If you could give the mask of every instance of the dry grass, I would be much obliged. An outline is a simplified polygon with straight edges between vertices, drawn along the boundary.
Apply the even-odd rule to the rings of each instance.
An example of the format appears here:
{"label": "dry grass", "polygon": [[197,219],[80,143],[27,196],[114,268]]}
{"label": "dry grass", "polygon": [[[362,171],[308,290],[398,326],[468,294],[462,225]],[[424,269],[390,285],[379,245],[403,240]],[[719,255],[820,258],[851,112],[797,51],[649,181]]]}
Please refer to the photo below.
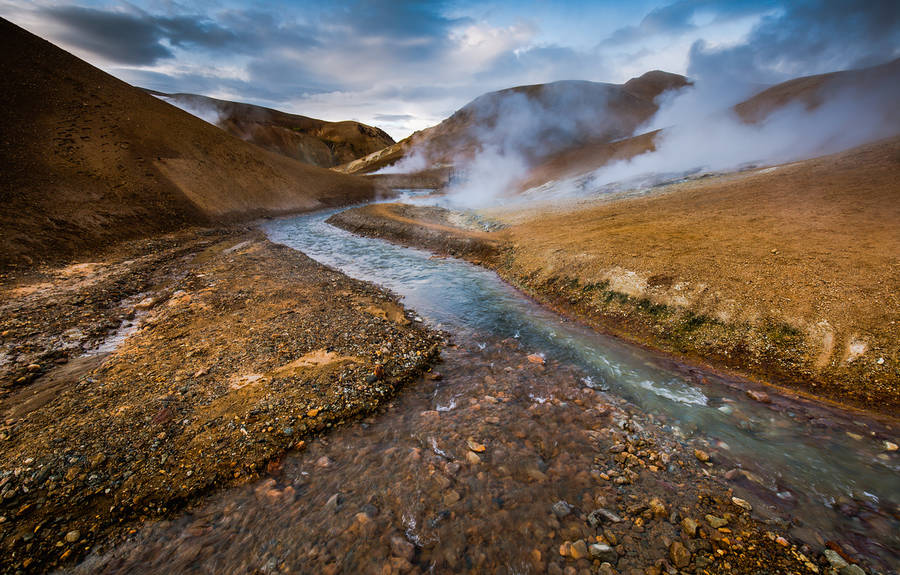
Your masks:
{"label": "dry grass", "polygon": [[[874,395],[898,402],[900,310],[900,137],[840,154],[764,170],[700,180],[673,186],[660,195],[540,213],[509,213],[503,217],[514,224],[507,231],[514,246],[515,267],[521,276],[576,278],[583,286],[608,282],[615,291],[728,323],[753,326],[786,325],[805,333],[808,344],[803,369],[845,376],[852,371],[864,370],[864,380],[883,389]],[[864,389],[856,399],[866,402]]]}

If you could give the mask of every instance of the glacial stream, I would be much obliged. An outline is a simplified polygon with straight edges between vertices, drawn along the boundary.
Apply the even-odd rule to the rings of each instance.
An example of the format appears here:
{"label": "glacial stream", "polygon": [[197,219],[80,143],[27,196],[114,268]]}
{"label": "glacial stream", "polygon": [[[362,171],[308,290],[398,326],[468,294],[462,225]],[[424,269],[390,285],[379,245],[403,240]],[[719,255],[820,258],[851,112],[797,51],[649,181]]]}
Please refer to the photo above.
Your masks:
{"label": "glacial stream", "polygon": [[[845,552],[889,573],[900,562],[900,456],[884,440],[896,442],[896,431],[848,413],[770,392],[772,403],[753,401],[745,392],[760,387],[694,368],[595,332],[539,306],[488,271],[460,260],[435,258],[429,253],[354,235],[324,223],[333,211],[268,222],[264,227],[270,237],[350,276],[389,288],[426,324],[449,333],[453,345],[444,351],[440,378],[426,378],[402,391],[383,412],[314,440],[304,451],[287,456],[277,477],[220,493],[181,519],[149,525],[121,546],[87,560],[78,570],[102,569],[109,572],[339,572],[445,572],[449,571],[534,573],[565,566],[557,550],[561,541],[585,536],[571,520],[579,513],[610,506],[617,482],[597,476],[611,469],[609,448],[598,451],[591,441],[613,427],[612,441],[655,445],[651,465],[660,475],[657,493],[635,491],[629,497],[636,501],[659,495],[674,512],[690,504],[677,481],[694,481],[668,459],[676,452],[694,466],[694,448],[709,453],[718,480],[753,505],[753,516],[782,529],[817,557],[827,542],[836,541]],[[664,547],[620,545],[619,569],[642,566],[667,555]],[[562,499],[576,512],[568,517],[555,516],[550,507]],[[674,526],[647,531],[662,540],[677,536]],[[545,358],[546,366],[527,360],[532,353]]]}

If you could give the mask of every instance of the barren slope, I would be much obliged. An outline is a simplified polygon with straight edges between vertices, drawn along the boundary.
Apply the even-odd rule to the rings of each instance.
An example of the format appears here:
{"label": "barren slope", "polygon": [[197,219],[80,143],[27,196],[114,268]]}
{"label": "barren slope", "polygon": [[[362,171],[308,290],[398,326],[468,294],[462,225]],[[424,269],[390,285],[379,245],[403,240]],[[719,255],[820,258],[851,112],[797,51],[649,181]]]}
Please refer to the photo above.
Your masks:
{"label": "barren slope", "polygon": [[314,165],[327,168],[346,163],[395,144],[394,140],[385,132],[377,128],[353,121],[331,122],[283,112],[265,107],[216,99],[194,94],[166,94],[148,90],[148,92],[187,110],[206,112],[216,117],[216,125],[237,137],[271,151]]}
{"label": "barren slope", "polygon": [[[900,59],[886,64],[870,68],[837,72],[794,79],[768,88],[734,107],[735,112],[746,123],[759,123],[786,106],[798,102],[810,110],[818,107],[830,97],[839,94],[880,106],[890,105],[890,95],[900,93]],[[623,160],[655,150],[654,141],[660,130],[612,142],[594,142],[583,146],[564,149],[543,160],[532,169],[528,177],[519,186],[522,191],[550,181],[580,176],[617,160]],[[894,106],[887,110],[888,116],[895,118],[894,123],[900,123],[900,109]]]}
{"label": "barren slope", "polygon": [[655,98],[664,91],[684,86],[688,83],[683,76],[653,70],[621,85],[580,81],[566,81],[517,87],[485,94],[469,103],[437,126],[419,132],[391,147],[336,169],[349,173],[370,173],[399,161],[414,149],[425,156],[429,165],[449,164],[474,155],[483,143],[482,135],[491,132],[501,123],[527,123],[531,119],[522,110],[559,114],[559,124],[542,126],[530,132],[532,141],[517,141],[516,145],[532,160],[540,159],[573,148],[608,142],[631,135],[638,126],[653,116],[657,109]]}
{"label": "barren slope", "polygon": [[372,197],[371,183],[311,166],[259,149],[99,70],[5,20],[0,20],[0,62],[6,111],[0,141],[0,267],[41,259],[62,257],[122,239],[192,224],[308,209]]}

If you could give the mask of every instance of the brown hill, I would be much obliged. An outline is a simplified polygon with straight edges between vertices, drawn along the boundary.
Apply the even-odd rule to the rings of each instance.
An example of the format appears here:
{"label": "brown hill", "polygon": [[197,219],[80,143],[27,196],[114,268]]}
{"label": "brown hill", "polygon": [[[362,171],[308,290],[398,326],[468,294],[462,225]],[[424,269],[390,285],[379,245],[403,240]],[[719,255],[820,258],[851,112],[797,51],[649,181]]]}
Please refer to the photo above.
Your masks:
{"label": "brown hill", "polygon": [[[893,124],[900,125],[900,110],[893,103],[891,95],[900,93],[900,58],[887,64],[865,69],[843,71],[794,79],[765,89],[747,100],[733,107],[742,121],[752,124],[761,122],[780,109],[794,102],[801,102],[807,110],[814,110],[832,96],[840,94],[852,97],[868,98],[872,105],[883,107]],[[654,141],[660,130],[612,142],[601,141],[566,149],[551,155],[534,167],[519,186],[522,191],[555,180],[576,177],[597,169],[613,161],[624,160],[655,150]]]}
{"label": "brown hill", "polygon": [[[828,97],[845,90],[852,90],[859,95],[870,95],[874,93],[892,94],[895,98],[900,91],[900,58],[885,64],[868,68],[835,72],[798,78],[778,84],[762,91],[745,101],[735,106],[735,110],[744,122],[753,123],[761,121],[777,110],[793,102],[800,102],[808,109],[814,109],[821,105]],[[900,114],[894,105],[893,110]]]}
{"label": "brown hill", "polygon": [[330,122],[304,116],[291,114],[260,106],[216,99],[200,95],[179,93],[169,94],[148,90],[152,94],[191,112],[209,113],[215,124],[233,135],[266,149],[304,162],[322,167],[331,167],[349,162],[395,144],[394,140],[381,129],[353,121]]}
{"label": "brown hill", "polygon": [[566,81],[517,87],[485,94],[475,99],[438,125],[415,134],[391,147],[337,168],[346,173],[369,173],[393,164],[415,151],[424,156],[427,166],[452,164],[472,156],[484,145],[503,147],[514,146],[530,161],[539,160],[564,151],[608,142],[630,136],[636,128],[653,116],[657,109],[654,99],[663,91],[688,85],[683,76],[653,70],[622,85],[581,81]]}
{"label": "brown hill", "polygon": [[169,230],[180,226],[310,209],[373,196],[372,183],[311,166],[258,148],[105,73],[7,21],[0,19],[0,73],[6,110],[0,140],[0,268],[37,259],[53,259],[96,248],[124,238]]}

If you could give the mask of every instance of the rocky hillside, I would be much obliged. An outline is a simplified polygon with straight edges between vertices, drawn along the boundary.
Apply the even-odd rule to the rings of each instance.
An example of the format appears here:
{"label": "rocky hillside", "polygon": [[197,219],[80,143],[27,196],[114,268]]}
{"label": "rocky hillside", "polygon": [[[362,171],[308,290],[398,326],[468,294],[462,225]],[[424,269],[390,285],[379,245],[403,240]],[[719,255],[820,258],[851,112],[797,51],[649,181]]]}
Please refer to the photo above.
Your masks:
{"label": "rocky hillside", "polygon": [[98,248],[118,240],[191,225],[317,208],[372,197],[372,184],[260,149],[107,74],[8,21],[0,20],[0,74],[4,79],[5,113],[0,150],[0,268],[68,256]]}
{"label": "rocky hillside", "polygon": [[197,114],[237,137],[266,149],[306,163],[328,168],[349,162],[387,147],[396,143],[387,133],[378,128],[353,121],[330,122],[249,104],[221,100],[193,94],[166,94],[148,90],[152,94],[189,112]]}

